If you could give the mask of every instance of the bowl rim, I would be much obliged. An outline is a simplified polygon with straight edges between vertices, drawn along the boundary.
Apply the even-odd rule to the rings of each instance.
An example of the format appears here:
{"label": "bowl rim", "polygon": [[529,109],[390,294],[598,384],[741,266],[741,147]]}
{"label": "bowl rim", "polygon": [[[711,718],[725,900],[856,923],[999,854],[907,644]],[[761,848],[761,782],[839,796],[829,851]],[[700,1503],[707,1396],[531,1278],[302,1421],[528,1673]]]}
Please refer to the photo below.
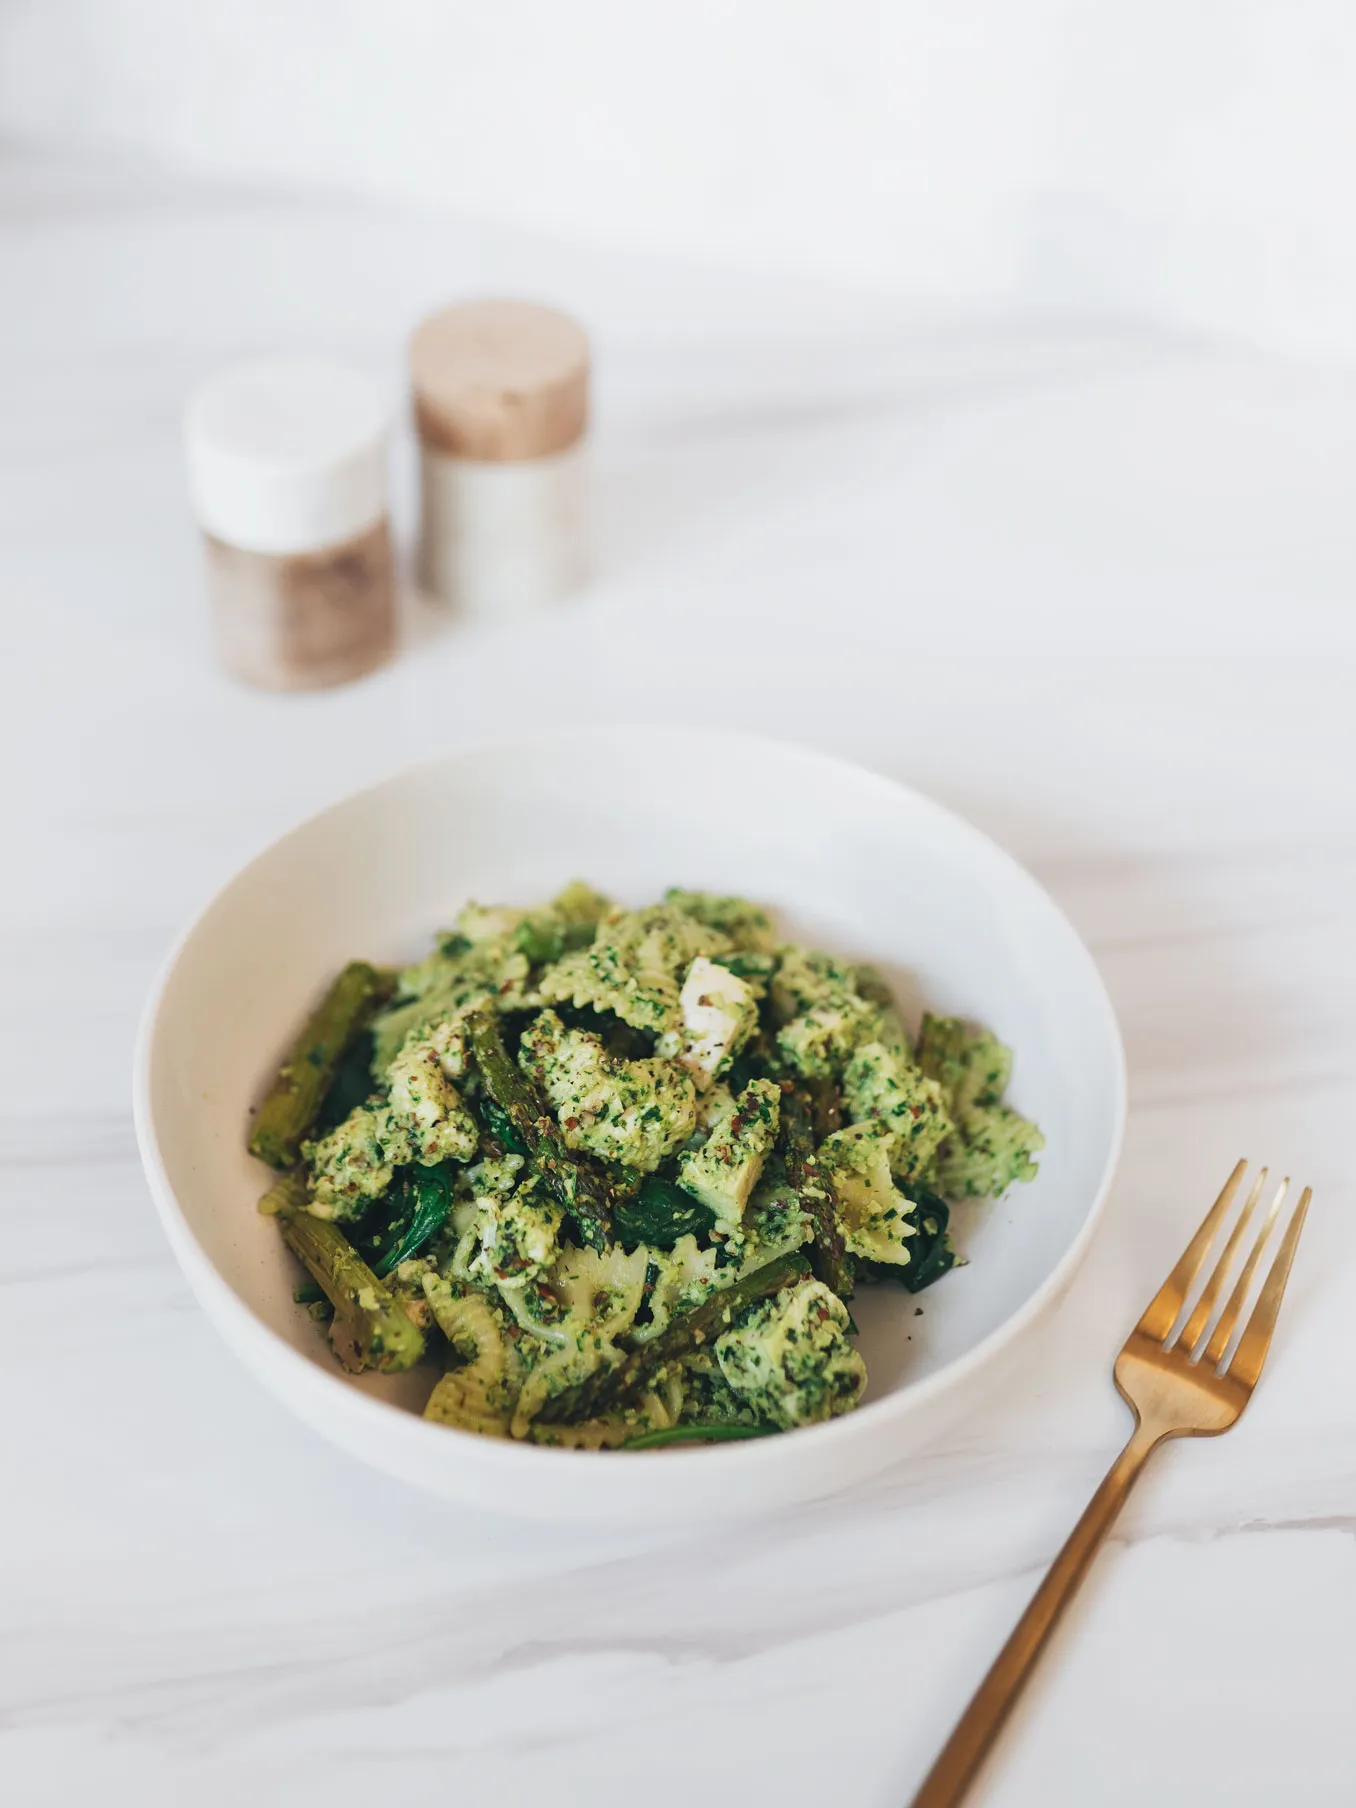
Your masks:
{"label": "bowl rim", "polygon": [[599,1458],[622,1453],[570,1449],[513,1439],[490,1439],[439,1424],[353,1387],[340,1371],[315,1362],[282,1336],[228,1283],[199,1241],[175,1193],[162,1157],[151,1102],[151,1071],[161,1006],[181,959],[203,922],[232,888],[292,837],[365,798],[442,767],[491,755],[611,742],[629,736],[686,738],[691,736],[806,762],[888,795],[903,794],[917,808],[1006,868],[1010,880],[1052,913],[1068,936],[1071,953],[1083,964],[1113,1069],[1112,1128],[1102,1172],[1077,1232],[1044,1280],[1023,1303],[970,1348],[932,1372],[830,1421],[797,1428],[793,1437],[773,1436],[718,1444],[626,1452],[629,1466],[639,1459],[727,1472],[791,1460],[786,1446],[831,1458],[834,1450],[892,1421],[910,1418],[988,1367],[1056,1302],[1081,1267],[1106,1209],[1123,1146],[1127,1114],[1127,1076],[1124,1044],[1114,1006],[1092,954],[1061,906],[1014,855],[969,820],[925,793],[866,765],[801,742],[747,730],[717,729],[694,724],[616,722],[592,727],[490,737],[402,765],[314,810],[269,839],[216,886],[172,943],[149,989],[139,1021],[133,1057],[133,1118],[140,1157],[163,1229],[199,1303],[229,1344],[222,1313],[244,1334],[261,1334],[258,1346],[296,1382],[286,1396],[318,1386],[322,1396],[378,1437],[402,1436],[431,1453],[460,1447],[483,1463],[515,1464],[521,1480],[573,1470],[600,1475]]}

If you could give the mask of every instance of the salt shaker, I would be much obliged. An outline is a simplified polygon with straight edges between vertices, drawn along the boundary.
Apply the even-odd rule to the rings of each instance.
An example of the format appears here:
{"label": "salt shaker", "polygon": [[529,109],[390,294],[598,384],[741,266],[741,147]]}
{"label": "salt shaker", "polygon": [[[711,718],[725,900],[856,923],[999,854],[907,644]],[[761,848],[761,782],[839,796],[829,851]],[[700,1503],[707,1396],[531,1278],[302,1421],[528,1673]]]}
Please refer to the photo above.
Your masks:
{"label": "salt shaker", "polygon": [[208,585],[219,652],[228,669],[249,683],[280,690],[319,688],[355,678],[387,660],[395,644],[397,618],[387,498],[389,412],[379,390],[363,374],[329,363],[291,360],[242,363],[210,379],[192,396],[186,413],[185,438],[192,502],[206,542]]}
{"label": "salt shaker", "polygon": [[515,300],[479,300],[447,308],[422,321],[412,337],[410,360],[416,422],[421,446],[422,506],[419,570],[423,588],[470,616],[499,617],[524,614],[562,595],[582,581],[587,566],[587,493],[584,439],[588,416],[589,352],[587,337],[577,322],[550,308]]}

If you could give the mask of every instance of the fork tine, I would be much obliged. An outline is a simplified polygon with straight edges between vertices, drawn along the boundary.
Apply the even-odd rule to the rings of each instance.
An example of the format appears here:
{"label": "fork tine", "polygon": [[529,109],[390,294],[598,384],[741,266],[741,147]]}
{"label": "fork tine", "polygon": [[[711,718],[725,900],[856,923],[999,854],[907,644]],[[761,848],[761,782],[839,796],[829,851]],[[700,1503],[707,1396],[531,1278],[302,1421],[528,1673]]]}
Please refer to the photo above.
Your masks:
{"label": "fork tine", "polygon": [[1138,1325],[1137,1330],[1161,1343],[1169,1334],[1216,1234],[1219,1225],[1232,1202],[1247,1166],[1246,1160],[1240,1160],[1191,1242],[1149,1305]]}
{"label": "fork tine", "polygon": [[1177,1341],[1178,1347],[1190,1353],[1202,1339],[1233,1262],[1236,1251],[1260,1197],[1268,1175],[1268,1168],[1262,1167],[1200,1297]]}
{"label": "fork tine", "polygon": [[1311,1189],[1306,1187],[1293,1214],[1262,1291],[1227,1372],[1249,1389],[1255,1386],[1266,1358],[1295,1253],[1311,1199]]}
{"label": "fork tine", "polygon": [[1236,1284],[1213,1332],[1202,1359],[1204,1366],[1215,1367],[1225,1353],[1247,1299],[1254,1274],[1279,1214],[1290,1184],[1288,1176],[1280,1184]]}

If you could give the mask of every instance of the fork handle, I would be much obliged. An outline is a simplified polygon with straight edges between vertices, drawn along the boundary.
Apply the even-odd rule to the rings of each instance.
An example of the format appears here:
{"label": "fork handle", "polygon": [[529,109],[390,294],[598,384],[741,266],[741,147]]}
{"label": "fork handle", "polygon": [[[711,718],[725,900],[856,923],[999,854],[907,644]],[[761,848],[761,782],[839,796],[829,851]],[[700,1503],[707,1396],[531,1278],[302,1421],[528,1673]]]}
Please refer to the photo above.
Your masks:
{"label": "fork handle", "polygon": [[1164,1434],[1138,1427],[1106,1475],[914,1797],[911,1808],[951,1808],[963,1800],[997,1738],[1064,1611],[1081,1584],[1148,1457]]}

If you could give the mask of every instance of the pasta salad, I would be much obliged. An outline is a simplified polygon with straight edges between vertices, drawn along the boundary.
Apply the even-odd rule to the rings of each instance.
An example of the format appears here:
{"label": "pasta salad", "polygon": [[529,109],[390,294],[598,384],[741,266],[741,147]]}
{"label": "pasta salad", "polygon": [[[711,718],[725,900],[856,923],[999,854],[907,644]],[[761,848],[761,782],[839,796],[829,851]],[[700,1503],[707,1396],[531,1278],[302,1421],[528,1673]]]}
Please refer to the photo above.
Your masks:
{"label": "pasta salad", "polygon": [[1012,1055],[987,1029],[928,1013],[913,1038],[874,969],[779,937],[769,912],[745,899],[677,889],[644,909],[624,909],[578,881],[536,909],[467,905],[424,960],[397,972],[354,961],[334,980],[253,1116],[248,1148],[278,1172],[260,1202],[310,1276],[297,1291],[348,1371],[429,1368],[426,1418],[467,1432],[594,1450],[717,1441],[782,1432],[851,1411],[867,1384],[850,1305],[858,1286],[928,1287],[954,1267],[948,1202],[993,1197],[1034,1176],[1042,1134],[1004,1101]]}

